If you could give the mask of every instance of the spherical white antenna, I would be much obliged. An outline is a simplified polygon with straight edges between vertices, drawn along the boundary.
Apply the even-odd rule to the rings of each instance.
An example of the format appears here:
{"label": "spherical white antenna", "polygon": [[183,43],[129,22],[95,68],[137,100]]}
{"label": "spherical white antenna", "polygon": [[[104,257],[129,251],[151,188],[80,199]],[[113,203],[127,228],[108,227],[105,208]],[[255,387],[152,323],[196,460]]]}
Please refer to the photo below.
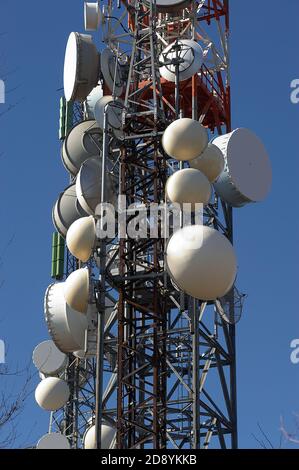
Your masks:
{"label": "spherical white antenna", "polygon": [[40,449],[44,450],[49,449],[55,450],[53,449],[70,449],[70,443],[66,436],[62,434],[58,433],[51,433],[44,435],[38,442],[35,449]]}
{"label": "spherical white antenna", "polygon": [[211,186],[205,175],[198,170],[189,168],[187,169],[183,169],[176,172],[168,178],[166,185],[166,194],[169,200],[173,203],[183,204],[184,203],[191,203],[193,208],[196,203],[205,205],[209,203],[212,191]]}
{"label": "spherical white antenna", "polygon": [[[106,424],[102,424],[101,431],[101,448],[104,449],[109,449],[114,439],[116,432],[115,428],[111,426]],[[87,449],[96,449],[95,430],[95,426],[91,426],[87,431],[84,437],[84,448]]]}
{"label": "spherical white antenna", "polygon": [[167,268],[177,285],[185,292],[193,297],[201,300],[210,301],[223,296],[230,290],[235,280],[237,269],[237,263],[235,253],[232,245],[226,237],[216,230],[206,226],[200,225],[195,225],[191,226],[187,226],[175,232],[170,239],[166,251]]}
{"label": "spherical white antenna", "polygon": [[225,164],[223,155],[220,149],[216,145],[209,143],[205,150],[198,157],[194,159],[189,162],[191,167],[200,170],[208,178],[211,183],[215,182],[222,172]]}
{"label": "spherical white antenna", "polygon": [[198,121],[188,118],[182,118],[171,123],[164,132],[162,139],[162,145],[166,153],[171,157],[178,160],[185,161],[194,159],[204,151],[208,144],[208,135],[207,131]]}
{"label": "spherical white antenna", "polygon": [[87,312],[89,296],[89,272],[87,268],[81,268],[71,273],[66,280],[64,284],[64,293],[65,299],[68,305],[73,309],[81,313],[86,314]]}
{"label": "spherical white antenna", "polygon": [[96,241],[96,227],[95,220],[92,215],[88,217],[80,218],[72,224],[67,233],[66,240],[67,245],[70,252],[74,256],[78,259],[83,262],[87,262],[91,255]]}
{"label": "spherical white antenna", "polygon": [[55,411],[59,409],[64,406],[67,402],[70,394],[70,390],[68,384],[63,380],[59,378],[55,377],[48,377],[40,382],[35,391],[35,398],[39,406],[45,410],[50,411]]}

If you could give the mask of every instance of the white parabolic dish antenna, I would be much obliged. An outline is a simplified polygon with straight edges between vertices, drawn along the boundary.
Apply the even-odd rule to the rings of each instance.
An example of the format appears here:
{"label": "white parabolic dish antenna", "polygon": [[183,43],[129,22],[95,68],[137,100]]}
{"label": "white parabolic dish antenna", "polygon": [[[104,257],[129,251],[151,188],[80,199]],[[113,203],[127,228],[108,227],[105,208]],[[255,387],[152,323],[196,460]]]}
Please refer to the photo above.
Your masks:
{"label": "white parabolic dish antenna", "polygon": [[97,2],[84,2],[84,22],[85,30],[88,31],[96,31],[99,27],[101,14],[100,13],[99,3]]}
{"label": "white parabolic dish antenna", "polygon": [[114,96],[120,96],[123,91],[123,83],[121,75],[121,69],[116,56],[110,48],[105,48],[101,54],[101,70],[105,83],[108,87],[111,92],[114,90]]}
{"label": "white parabolic dish antenna", "polygon": [[[191,0],[156,0],[156,6],[158,11],[169,12],[171,12],[178,11],[186,6],[191,3]],[[150,0],[147,0],[147,3],[150,4]]]}
{"label": "white parabolic dish antenna", "polygon": [[43,374],[47,376],[52,375],[57,375],[64,370],[67,364],[67,356],[62,352],[58,349],[52,340],[47,340],[37,345],[33,352],[33,362],[36,368]]}
{"label": "white parabolic dish antenna", "polygon": [[179,69],[179,80],[183,81],[188,79],[198,72],[203,62],[203,51],[200,45],[195,40],[182,39],[168,45],[163,51],[159,57],[159,62],[166,65],[160,66],[160,73],[162,77],[171,82],[175,82],[176,76],[176,65],[170,63],[166,63],[172,61],[178,57],[181,61],[178,67]]}
{"label": "white parabolic dish antenna", "polygon": [[123,137],[122,126],[122,120],[123,102],[120,100],[113,100],[113,97],[110,95],[105,95],[97,102],[94,109],[94,113],[97,123],[102,130],[104,129],[104,117],[105,109],[106,107],[107,118],[109,127],[111,128],[115,136],[120,139]]}
{"label": "white parabolic dish antenna", "polygon": [[272,181],[272,173],[270,161],[266,150],[260,139],[253,133],[249,130],[244,128],[239,128],[228,134],[216,138],[212,141],[223,153],[225,161],[225,167],[223,172],[214,185],[216,191],[219,196],[234,207],[241,207],[251,202],[257,202],[261,201],[266,197],[270,190]]}
{"label": "white parabolic dish antenna", "polygon": [[64,90],[66,101],[83,101],[97,84],[99,79],[100,63],[100,56],[95,46],[92,41],[92,36],[78,33],[76,32],[72,32],[69,37],[66,48],[64,67]]}
{"label": "white parabolic dish antenna", "polygon": [[63,435],[59,433],[51,433],[44,435],[38,442],[35,449],[70,449],[70,444],[67,438]]}
{"label": "white parabolic dish antenna", "polygon": [[79,203],[77,199],[76,192],[76,185],[72,184],[62,193],[60,195],[57,201],[54,206],[52,213],[53,224],[59,233],[65,238],[68,230],[74,221],[80,218],[88,215],[82,208]]}
{"label": "white parabolic dish antenna", "polygon": [[35,398],[39,406],[44,409],[48,411],[54,411],[59,409],[67,403],[70,394],[70,390],[68,384],[63,380],[59,378],[55,377],[48,377],[41,381],[38,385],[35,391]]}
{"label": "white parabolic dish antenna", "polygon": [[[111,426],[104,424],[102,424],[101,429],[101,448],[104,449],[109,449],[112,443],[116,433],[116,429]],[[84,438],[84,448],[87,449],[96,449],[95,430],[95,426],[91,426],[87,431]]]}
{"label": "white parabolic dish antenna", "polygon": [[95,120],[86,120],[73,127],[64,141],[62,149],[62,160],[66,169],[74,176],[78,173],[82,164],[86,159],[99,156],[102,150],[102,131],[97,124]]}
{"label": "white parabolic dish antenna", "polygon": [[200,225],[187,226],[175,232],[168,242],[166,253],[167,268],[175,283],[184,291],[188,294],[198,299],[209,301],[224,296],[231,288],[235,280],[237,268],[237,263],[235,253],[233,247],[227,238],[216,230],[206,226]]}
{"label": "white parabolic dish antenna", "polygon": [[99,99],[103,97],[103,90],[101,85],[97,85],[91,92],[87,97],[84,103],[84,111],[88,119],[95,119],[94,110],[96,104]]}
{"label": "white parabolic dish antenna", "polygon": [[64,282],[50,285],[46,291],[44,303],[45,317],[51,337],[58,348],[62,351],[66,353],[84,349],[85,343],[85,332],[88,326],[87,319],[85,315],[70,308],[65,301],[64,292]]}
{"label": "white parabolic dish antenna", "polygon": [[[76,194],[81,207],[83,207],[86,212],[91,215],[95,214],[97,206],[101,201],[101,187],[102,165],[100,160],[91,158],[84,162],[77,177],[76,184]],[[107,198],[107,202],[113,203],[116,196],[114,182],[111,175],[107,172],[106,177]]]}

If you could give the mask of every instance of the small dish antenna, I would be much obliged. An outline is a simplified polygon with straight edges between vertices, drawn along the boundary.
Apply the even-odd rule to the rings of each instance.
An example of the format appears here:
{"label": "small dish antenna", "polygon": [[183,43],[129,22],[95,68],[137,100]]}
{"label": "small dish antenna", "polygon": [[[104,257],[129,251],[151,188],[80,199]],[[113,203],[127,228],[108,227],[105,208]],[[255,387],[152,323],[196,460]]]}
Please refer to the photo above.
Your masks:
{"label": "small dish antenna", "polygon": [[177,40],[166,47],[159,57],[160,64],[164,64],[160,68],[160,73],[162,77],[171,82],[175,82],[176,78],[176,73],[178,70],[178,77],[180,82],[188,79],[198,72],[203,62],[203,51],[200,45],[196,41],[184,39],[182,40]]}
{"label": "small dish antenna", "polygon": [[116,56],[110,48],[107,48],[102,51],[100,63],[101,63],[101,72],[104,80],[110,91],[116,96],[120,96],[123,92],[124,84],[122,79],[121,68]]}
{"label": "small dish antenna", "polygon": [[88,31],[95,31],[99,28],[101,17],[99,2],[84,2],[84,22],[85,30]]}
{"label": "small dish antenna", "polygon": [[53,224],[59,233],[65,238],[68,230],[74,221],[80,218],[88,215],[82,208],[79,203],[77,199],[76,192],[76,185],[72,184],[65,189],[60,195],[57,201],[54,206],[52,213]]}
{"label": "small dish antenna", "polygon": [[231,324],[235,324],[239,322],[241,318],[245,299],[246,299],[247,295],[239,292],[235,285],[225,296],[224,296],[216,300],[215,303],[217,311],[220,316],[226,323]]}

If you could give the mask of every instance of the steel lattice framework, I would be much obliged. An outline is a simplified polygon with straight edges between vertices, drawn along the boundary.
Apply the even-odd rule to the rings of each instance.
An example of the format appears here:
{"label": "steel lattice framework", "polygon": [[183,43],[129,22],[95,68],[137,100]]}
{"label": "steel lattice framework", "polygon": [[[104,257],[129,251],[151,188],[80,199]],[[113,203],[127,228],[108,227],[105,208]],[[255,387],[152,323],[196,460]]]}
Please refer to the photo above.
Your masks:
{"label": "steel lattice framework", "polygon": [[[96,359],[81,360],[72,358],[68,372],[69,380],[73,380],[72,399],[62,414],[52,413],[52,429],[58,426],[71,438],[73,447],[80,447],[86,425],[97,415],[118,427],[115,445],[120,449],[141,448],[237,448],[237,440],[235,326],[226,321],[219,313],[219,302],[201,302],[186,295],[177,288],[167,274],[165,262],[166,241],[162,231],[161,220],[158,215],[158,237],[151,237],[150,223],[144,225],[148,238],[131,238],[124,235],[106,243],[102,250],[101,261],[89,267],[96,275],[96,292],[99,297],[99,316],[104,314],[108,299],[116,305],[108,323],[97,330],[104,341]],[[124,103],[123,121],[124,139],[120,145],[107,145],[103,150],[114,163],[113,171],[119,179],[119,194],[126,196],[126,205],[135,208],[118,214],[128,227],[141,205],[146,208],[165,202],[165,180],[179,165],[164,153],[161,144],[161,137],[167,125],[179,116],[195,118],[210,130],[211,137],[231,131],[229,64],[229,0],[204,0],[190,3],[179,15],[158,13],[155,4],[147,1],[128,0],[119,5],[113,0],[108,0],[106,10],[106,18],[101,38],[122,57],[128,57],[128,75]],[[179,38],[191,38],[199,41],[204,50],[204,63],[199,73],[184,82],[170,83],[159,76],[159,56],[164,47]],[[233,241],[233,225],[232,208],[215,196],[214,201],[204,209],[204,223],[215,228]],[[229,304],[231,317],[235,316],[233,292]],[[107,138],[111,144],[113,137],[107,130]],[[101,387],[96,387],[101,372]],[[123,23],[127,18],[129,23],[124,28]],[[79,380],[80,373],[84,375],[84,380]]]}

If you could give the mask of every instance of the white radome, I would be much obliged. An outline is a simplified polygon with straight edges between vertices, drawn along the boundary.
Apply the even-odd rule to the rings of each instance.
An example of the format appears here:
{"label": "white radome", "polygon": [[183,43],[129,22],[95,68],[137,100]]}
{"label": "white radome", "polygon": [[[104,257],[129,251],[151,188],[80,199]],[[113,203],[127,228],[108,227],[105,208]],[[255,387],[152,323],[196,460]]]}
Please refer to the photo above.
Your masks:
{"label": "white radome", "polygon": [[206,226],[200,225],[194,225],[192,226],[187,226],[175,232],[171,237],[167,246],[167,269],[178,287],[194,298],[206,301],[214,300],[225,295],[231,288],[235,280],[237,269],[237,262],[235,253],[233,247],[227,238],[216,230]]}
{"label": "white radome", "polygon": [[97,124],[95,120],[91,119],[92,120],[86,120],[81,122],[72,128],[64,141],[61,152],[62,161],[65,168],[74,176],[76,176],[80,169],[82,164],[89,158],[100,158],[102,150],[102,131]]}
{"label": "white radome", "polygon": [[99,3],[97,2],[84,2],[84,22],[85,30],[88,31],[95,31],[99,28],[100,20],[100,14]]}
{"label": "white radome", "polygon": [[222,172],[225,164],[223,155],[220,149],[216,145],[209,143],[207,147],[202,154],[197,157],[189,162],[191,167],[195,169],[199,170],[208,178],[211,183],[215,182]]}
{"label": "white radome", "polygon": [[[157,11],[168,12],[175,12],[180,10],[189,4],[190,4],[191,0],[156,0],[156,5]],[[150,0],[146,0],[148,4],[150,4]]]}
{"label": "white radome", "polygon": [[204,151],[208,144],[208,135],[207,131],[198,121],[188,118],[182,118],[171,123],[166,129],[162,138],[162,145],[166,153],[171,157],[180,161],[186,161],[194,159]]}
{"label": "white radome", "polygon": [[35,391],[35,399],[39,406],[45,410],[50,411],[54,411],[59,409],[64,406],[67,402],[70,394],[70,390],[68,384],[63,380],[59,378],[55,377],[48,377],[41,381],[37,387]]}
{"label": "white radome", "polygon": [[46,376],[57,375],[64,370],[67,364],[67,355],[60,351],[52,340],[47,340],[37,345],[33,352],[33,363],[40,373]]}
{"label": "white radome", "polygon": [[122,119],[123,103],[120,99],[114,101],[112,95],[105,95],[99,100],[97,102],[94,109],[94,115],[97,123],[100,128],[104,131],[104,121],[105,107],[106,109],[108,125],[112,130],[116,137],[121,139],[123,135],[122,128]]}
{"label": "white radome", "polygon": [[99,79],[100,63],[100,56],[94,43],[91,35],[81,34],[73,31],[69,36],[66,48],[64,67],[64,93],[67,101],[83,101],[97,84]]}
{"label": "white radome", "polygon": [[76,195],[76,184],[72,184],[64,190],[60,195],[53,208],[52,212],[52,216],[53,224],[58,232],[65,238],[68,230],[72,223],[79,218],[83,217],[88,215],[83,209],[80,205]]}
{"label": "white radome", "polygon": [[[101,203],[101,187],[102,167],[102,163],[100,159],[91,158],[85,161],[82,166],[76,180],[76,194],[80,205],[88,214],[93,215],[97,214]],[[118,180],[110,174],[107,167],[106,182],[106,201],[113,204],[115,202],[117,195],[116,189],[118,184]]]}
{"label": "white radome", "polygon": [[87,317],[81,313],[71,308],[66,302],[64,294],[64,290],[65,282],[53,284],[47,288],[44,301],[44,307],[45,317],[49,332],[53,341],[60,350],[66,353],[72,352],[80,349],[84,349],[85,345],[85,332],[88,327]]}
{"label": "white radome", "polygon": [[[104,424],[102,424],[101,431],[101,448],[104,449],[109,449],[115,436],[116,431],[114,427]],[[84,438],[84,449],[96,449],[95,428],[93,424],[87,431]]]}
{"label": "white radome", "polygon": [[89,273],[87,268],[81,268],[71,273],[66,280],[64,284],[64,293],[65,299],[68,305],[73,309],[81,313],[86,314],[88,309],[89,289]]}
{"label": "white radome", "polygon": [[267,151],[261,140],[250,130],[243,128],[239,128],[229,133],[216,138],[212,141],[223,153],[225,161],[225,168],[219,178],[214,185],[215,190],[220,197],[234,207],[242,207],[249,203],[259,202],[265,199],[270,190],[272,182],[272,172],[271,165]]}
{"label": "white radome", "polygon": [[51,433],[44,435],[38,442],[35,449],[66,449],[70,449],[70,444],[66,436],[62,434],[58,433]]}
{"label": "white radome", "polygon": [[88,217],[84,217],[79,219],[72,224],[67,233],[66,240],[67,246],[72,255],[78,259],[83,262],[87,262],[91,255],[96,241],[96,227],[95,220],[92,215]]}
{"label": "white radome", "polygon": [[196,204],[196,203],[205,205],[209,203],[211,196],[211,186],[205,175],[198,170],[189,168],[183,169],[176,172],[168,178],[166,185],[166,193],[168,198],[171,202],[180,204],[187,203]]}
{"label": "white radome", "polygon": [[97,102],[97,101],[103,97],[103,91],[101,83],[100,85],[96,86],[87,97],[84,103],[84,110],[85,114],[88,119],[95,119],[94,109]]}
{"label": "white radome", "polygon": [[124,88],[123,83],[120,65],[116,56],[110,47],[106,47],[108,48],[103,49],[101,53],[101,58],[100,63],[101,71],[105,84],[109,89],[116,96],[121,96]]}

